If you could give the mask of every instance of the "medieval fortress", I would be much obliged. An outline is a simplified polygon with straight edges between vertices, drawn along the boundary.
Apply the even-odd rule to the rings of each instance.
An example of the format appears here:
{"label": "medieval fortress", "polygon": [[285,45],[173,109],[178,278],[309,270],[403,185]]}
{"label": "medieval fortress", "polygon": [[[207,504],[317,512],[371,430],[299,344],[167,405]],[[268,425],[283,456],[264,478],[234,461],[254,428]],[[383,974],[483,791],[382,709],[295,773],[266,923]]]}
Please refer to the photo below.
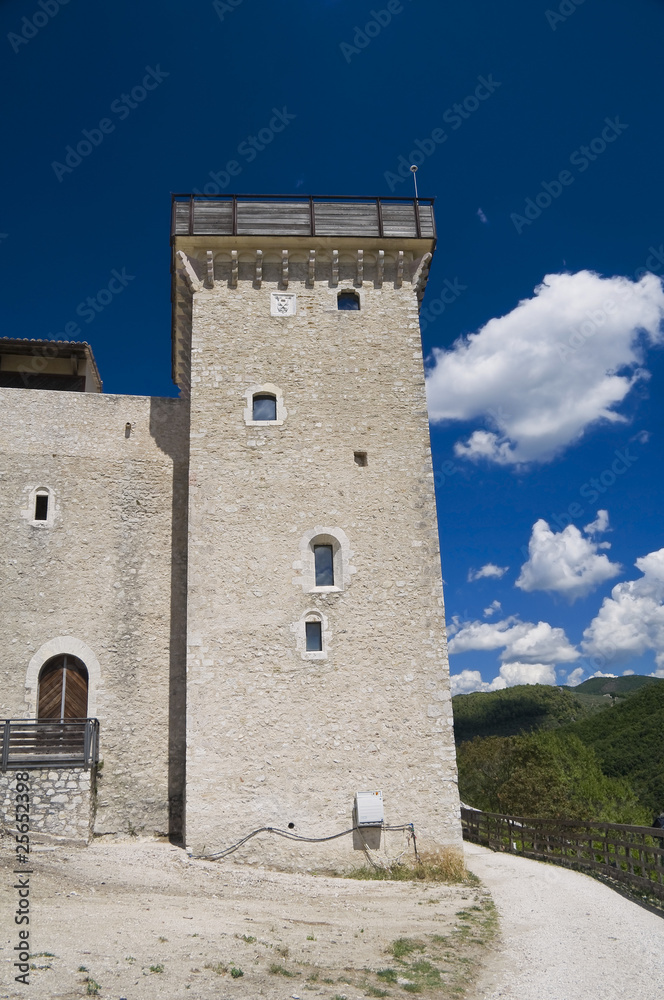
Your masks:
{"label": "medieval fortress", "polygon": [[[4,645],[0,698],[4,732],[0,798],[8,815],[16,768],[31,770],[34,832],[86,840],[93,833],[170,833],[196,854],[219,852],[259,827],[273,826],[304,837],[326,837],[353,826],[355,793],[382,790],[386,825],[413,823],[420,843],[460,846],[461,838],[436,514],[418,313],[435,244],[433,205],[429,200],[174,196],[172,222],[173,375],[179,399],[104,394],[88,344],[0,340],[2,585]],[[261,835],[248,842],[235,857],[298,868],[355,861],[352,836],[315,844]]]}

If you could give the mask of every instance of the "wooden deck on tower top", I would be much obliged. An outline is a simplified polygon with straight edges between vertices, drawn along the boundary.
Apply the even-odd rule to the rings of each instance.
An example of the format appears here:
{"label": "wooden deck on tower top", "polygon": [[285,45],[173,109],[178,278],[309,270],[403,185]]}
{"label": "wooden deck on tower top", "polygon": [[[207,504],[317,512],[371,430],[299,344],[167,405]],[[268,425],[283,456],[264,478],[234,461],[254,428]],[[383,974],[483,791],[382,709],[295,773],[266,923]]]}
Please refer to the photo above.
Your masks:
{"label": "wooden deck on tower top", "polygon": [[172,236],[246,236],[363,237],[425,239],[436,240],[433,199],[395,198],[372,198],[293,196],[206,196],[173,194],[172,219]]}

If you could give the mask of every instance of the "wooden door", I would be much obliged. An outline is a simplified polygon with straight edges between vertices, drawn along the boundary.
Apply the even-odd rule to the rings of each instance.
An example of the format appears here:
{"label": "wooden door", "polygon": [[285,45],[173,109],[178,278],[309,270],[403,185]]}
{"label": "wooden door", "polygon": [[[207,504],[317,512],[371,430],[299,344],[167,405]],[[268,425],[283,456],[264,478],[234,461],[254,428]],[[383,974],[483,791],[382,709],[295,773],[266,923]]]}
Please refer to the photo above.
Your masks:
{"label": "wooden door", "polygon": [[84,664],[75,657],[66,654],[54,658],[45,665],[41,672],[39,683],[38,720],[48,720],[83,719],[87,717],[88,674]]}

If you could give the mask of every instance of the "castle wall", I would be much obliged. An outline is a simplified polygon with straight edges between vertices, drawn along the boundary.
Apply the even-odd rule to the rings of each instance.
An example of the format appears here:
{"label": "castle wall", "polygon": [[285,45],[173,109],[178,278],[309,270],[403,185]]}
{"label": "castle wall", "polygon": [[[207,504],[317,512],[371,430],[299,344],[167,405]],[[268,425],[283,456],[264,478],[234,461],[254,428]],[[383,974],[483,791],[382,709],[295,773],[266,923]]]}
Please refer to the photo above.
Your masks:
{"label": "castle wall", "polygon": [[[184,611],[186,603],[186,408],[180,400],[3,388],[0,393],[3,420],[1,436],[0,526],[7,555],[2,567],[3,614],[0,620],[3,654],[0,666],[0,711],[5,718],[35,718],[39,665],[55,653],[70,652],[84,660],[90,673],[89,713],[100,720],[100,755],[103,763],[98,782],[96,833],[135,830],[166,832],[172,827],[179,825],[184,774]],[[49,523],[33,522],[34,491],[41,487],[50,490]]]}
{"label": "castle wall", "polygon": [[[351,827],[355,791],[382,789],[387,824],[414,823],[421,843],[460,845],[460,826],[436,516],[416,293],[409,279],[416,265],[410,260],[402,288],[392,272],[380,288],[366,267],[360,312],[337,310],[337,289],[325,278],[307,287],[304,265],[292,265],[288,293],[296,293],[296,315],[271,316],[271,294],[280,288],[268,262],[262,287],[256,287],[248,264],[235,288],[227,277],[193,294],[189,560],[186,842],[196,853],[222,850],[256,828],[269,824],[304,836],[326,836]],[[249,842],[234,857],[295,867],[357,864],[351,837],[324,844],[291,843],[264,835]],[[308,541],[322,528],[345,540],[342,591],[312,592]],[[247,391],[267,384],[280,390],[286,414],[282,424],[246,424]],[[322,615],[327,655],[314,658],[303,649],[303,621],[309,611]],[[353,288],[349,264],[338,288]],[[355,463],[355,451],[367,453],[366,468]],[[194,265],[204,274],[204,253]]]}

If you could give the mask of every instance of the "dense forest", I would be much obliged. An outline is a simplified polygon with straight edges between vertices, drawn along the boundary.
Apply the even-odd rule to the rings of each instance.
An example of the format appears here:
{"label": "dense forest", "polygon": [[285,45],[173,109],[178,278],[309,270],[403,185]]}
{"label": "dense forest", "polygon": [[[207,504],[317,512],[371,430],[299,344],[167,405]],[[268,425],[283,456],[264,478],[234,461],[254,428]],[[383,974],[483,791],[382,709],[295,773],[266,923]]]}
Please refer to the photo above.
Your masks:
{"label": "dense forest", "polygon": [[574,689],[537,685],[520,686],[499,691],[456,696],[453,700],[461,798],[467,804],[487,810],[519,815],[563,817],[650,825],[654,815],[664,811],[664,680],[633,676],[620,678],[594,678]]}

